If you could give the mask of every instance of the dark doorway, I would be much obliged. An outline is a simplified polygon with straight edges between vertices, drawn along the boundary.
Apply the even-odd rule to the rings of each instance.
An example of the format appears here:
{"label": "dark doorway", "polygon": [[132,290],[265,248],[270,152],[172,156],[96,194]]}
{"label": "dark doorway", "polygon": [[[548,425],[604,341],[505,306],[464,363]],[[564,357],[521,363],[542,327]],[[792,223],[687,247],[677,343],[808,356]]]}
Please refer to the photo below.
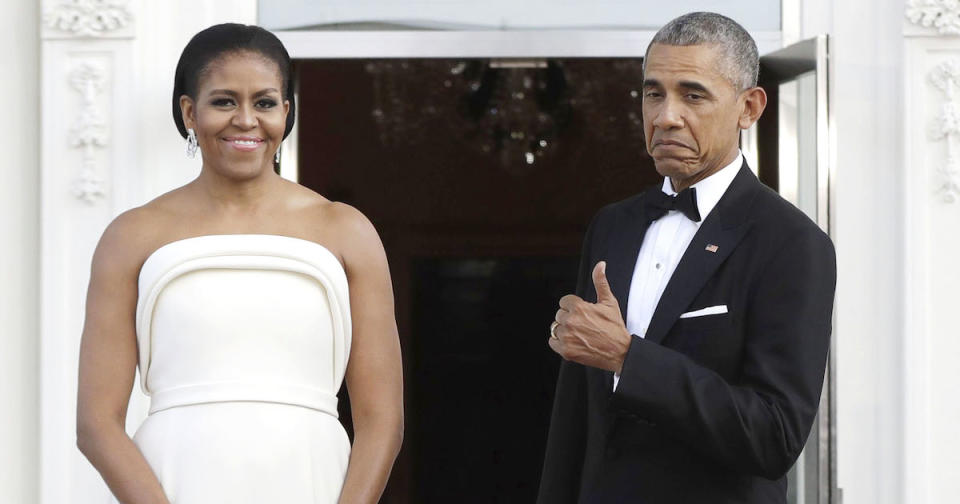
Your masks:
{"label": "dark doorway", "polygon": [[[393,503],[474,502],[531,502],[537,490],[559,358],[546,346],[547,330],[560,296],[573,291],[582,236],[592,216],[601,206],[627,197],[660,180],[644,150],[640,117],[640,59],[595,59],[533,61],[419,60],[329,60],[296,62],[299,90],[299,182],[334,200],[350,203],[369,217],[379,231],[390,261],[404,361],[407,430],[404,445],[382,502]],[[349,424],[348,411],[340,417]]]}
{"label": "dark doorway", "polygon": [[573,291],[576,282],[569,273],[577,269],[577,256],[565,257],[422,259],[414,263],[413,325],[418,335],[407,350],[417,365],[409,383],[422,399],[415,411],[408,412],[412,422],[410,436],[418,441],[412,447],[414,481],[429,481],[430,485],[416,485],[413,502],[531,502],[535,499],[551,406],[559,362],[544,343],[543,328],[552,320],[558,298]]}

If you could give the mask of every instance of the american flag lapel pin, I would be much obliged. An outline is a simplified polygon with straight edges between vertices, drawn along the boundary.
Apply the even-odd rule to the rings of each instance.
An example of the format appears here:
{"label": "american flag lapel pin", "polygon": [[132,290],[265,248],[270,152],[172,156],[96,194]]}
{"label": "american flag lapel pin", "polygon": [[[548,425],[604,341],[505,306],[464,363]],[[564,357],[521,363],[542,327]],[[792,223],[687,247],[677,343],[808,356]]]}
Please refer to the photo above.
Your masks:
{"label": "american flag lapel pin", "polygon": [[716,253],[718,250],[718,246],[714,244],[708,244],[705,248],[705,250],[712,253]]}

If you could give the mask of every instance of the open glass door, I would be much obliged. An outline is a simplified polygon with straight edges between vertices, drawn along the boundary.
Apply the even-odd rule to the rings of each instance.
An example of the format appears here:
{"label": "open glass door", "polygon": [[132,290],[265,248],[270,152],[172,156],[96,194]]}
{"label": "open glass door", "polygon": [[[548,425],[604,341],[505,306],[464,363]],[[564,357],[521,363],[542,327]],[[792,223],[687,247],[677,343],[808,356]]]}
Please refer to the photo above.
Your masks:
{"label": "open glass door", "polygon": [[[755,127],[744,133],[743,148],[748,160],[757,170],[760,179],[802,210],[829,234],[829,185],[830,181],[828,83],[828,39],[826,34],[802,41],[766,55],[760,58],[760,84],[768,94],[768,106]],[[836,487],[834,427],[835,396],[833,387],[834,354],[832,344],[819,413],[804,450],[788,477],[789,484],[788,501],[792,504],[833,504],[839,502],[839,492]]]}

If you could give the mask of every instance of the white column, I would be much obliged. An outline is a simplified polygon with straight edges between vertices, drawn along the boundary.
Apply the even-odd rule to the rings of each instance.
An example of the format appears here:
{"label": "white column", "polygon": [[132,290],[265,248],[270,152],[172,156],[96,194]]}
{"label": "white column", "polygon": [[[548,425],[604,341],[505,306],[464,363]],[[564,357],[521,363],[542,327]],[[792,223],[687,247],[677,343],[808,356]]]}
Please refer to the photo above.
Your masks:
{"label": "white column", "polygon": [[905,440],[903,425],[906,405],[904,393],[904,304],[904,201],[902,189],[909,170],[904,166],[903,135],[902,36],[903,0],[844,0],[785,0],[795,18],[783,21],[798,40],[826,32],[830,36],[829,91],[832,178],[830,210],[831,231],[837,251],[838,271],[834,340],[836,408],[835,413],[836,475],[844,504],[896,504],[920,502],[904,498]]}
{"label": "white column", "polygon": [[8,49],[0,52],[0,67],[6,70],[0,81],[0,96],[6,97],[0,129],[0,142],[3,146],[2,181],[0,185],[0,280],[0,375],[0,408],[3,412],[0,418],[0,503],[32,503],[37,501],[39,457],[38,453],[39,391],[38,360],[39,224],[39,37],[38,26],[39,8],[34,0],[6,0],[0,20],[0,46]]}
{"label": "white column", "polygon": [[[838,280],[834,337],[836,342],[836,410],[837,476],[845,504],[900,504],[912,501],[903,499],[903,351],[902,319],[903,309],[903,200],[901,191],[906,174],[902,161],[902,84],[898,77],[902,62],[901,30],[903,0],[831,2],[831,112],[833,116],[834,194],[831,215],[838,256]],[[820,24],[808,17],[804,21],[813,26]]]}
{"label": "white column", "polygon": [[[234,1],[203,0],[152,2],[137,1],[49,0],[43,1],[41,115],[42,122],[41,209],[42,235],[40,341],[41,350],[40,501],[44,503],[105,503],[109,495],[103,481],[75,447],[76,378],[80,334],[83,320],[85,293],[93,250],[104,227],[118,214],[194,177],[199,165],[183,157],[183,143],[174,126],[170,112],[173,72],[182,47],[194,33],[212,24],[225,21],[252,23],[256,21],[256,0]],[[142,416],[144,401],[135,390],[128,427],[135,428]]]}
{"label": "white column", "polygon": [[958,366],[960,359],[960,325],[957,321],[958,286],[960,282],[960,116],[960,7],[956,3],[908,1],[903,26],[905,63],[902,74],[905,82],[903,115],[905,151],[903,165],[906,175],[902,191],[905,203],[905,317],[903,328],[905,376],[904,393],[907,403],[905,426],[906,501],[920,504],[956,501],[956,478],[960,471],[960,432],[957,428],[960,406],[956,391],[960,385]]}
{"label": "white column", "polygon": [[42,243],[41,266],[41,449],[40,496],[43,503],[82,502],[86,496],[97,496],[99,503],[106,500],[101,480],[75,447],[75,410],[77,363],[85,294],[91,255],[101,231],[115,214],[124,197],[124,167],[135,163],[135,149],[125,123],[131,77],[132,45],[136,22],[134,7],[127,3],[50,1],[43,1],[41,115],[42,124],[41,207]]}

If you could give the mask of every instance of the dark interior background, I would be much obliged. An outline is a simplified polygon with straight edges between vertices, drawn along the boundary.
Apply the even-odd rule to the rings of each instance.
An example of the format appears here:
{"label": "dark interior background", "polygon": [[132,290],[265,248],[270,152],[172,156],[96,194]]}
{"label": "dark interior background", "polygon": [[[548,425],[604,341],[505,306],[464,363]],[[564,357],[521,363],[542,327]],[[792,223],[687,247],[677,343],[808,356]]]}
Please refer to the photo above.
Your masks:
{"label": "dark interior background", "polygon": [[[382,502],[395,503],[470,502],[533,502],[539,479],[559,359],[545,343],[558,298],[574,289],[582,236],[592,216],[603,205],[623,199],[660,180],[645,152],[640,121],[640,60],[581,59],[534,62],[535,68],[492,68],[488,60],[331,60],[295,62],[299,88],[299,181],[329,198],[354,205],[372,220],[382,237],[393,277],[405,373],[406,438]],[[350,424],[348,402],[341,400],[341,420]]]}

